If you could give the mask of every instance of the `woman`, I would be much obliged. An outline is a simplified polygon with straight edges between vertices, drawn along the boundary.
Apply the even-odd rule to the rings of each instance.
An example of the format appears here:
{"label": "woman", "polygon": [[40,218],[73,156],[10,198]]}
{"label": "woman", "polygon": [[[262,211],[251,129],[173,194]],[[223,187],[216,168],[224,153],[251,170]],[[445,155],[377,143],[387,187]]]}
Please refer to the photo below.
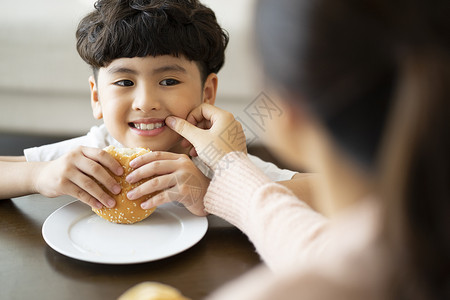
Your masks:
{"label": "woman", "polygon": [[[398,1],[352,0],[282,1],[261,0],[257,8],[256,25],[257,43],[265,73],[272,87],[272,98],[283,111],[282,117],[273,119],[268,130],[268,144],[280,158],[294,166],[320,173],[323,179],[316,195],[317,208],[330,219],[319,215],[281,186],[272,183],[247,160],[245,148],[220,134],[231,124],[238,126],[230,114],[205,104],[193,111],[188,119],[189,123],[209,122],[209,130],[199,129],[180,119],[168,117],[167,124],[190,141],[201,158],[209,163],[216,173],[205,198],[205,209],[232,222],[248,235],[266,263],[275,275],[263,268],[216,293],[216,299],[449,299],[450,205],[449,121],[450,117],[450,39],[449,6],[447,1]],[[213,142],[219,160],[209,161],[205,151]]]}

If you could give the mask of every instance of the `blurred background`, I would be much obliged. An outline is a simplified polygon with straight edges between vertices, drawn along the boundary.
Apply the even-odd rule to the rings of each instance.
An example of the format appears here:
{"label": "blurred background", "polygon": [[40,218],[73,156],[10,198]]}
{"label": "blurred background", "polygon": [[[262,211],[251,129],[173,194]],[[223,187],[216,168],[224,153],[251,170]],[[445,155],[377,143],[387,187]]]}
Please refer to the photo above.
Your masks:
{"label": "blurred background", "polygon": [[[94,1],[90,0],[29,0],[13,1],[1,0],[0,17],[0,133],[3,138],[19,135],[57,136],[62,137],[84,135],[92,125],[100,123],[92,117],[90,105],[88,78],[91,74],[90,68],[78,56],[75,45],[75,31],[78,23],[85,14],[92,10]],[[230,34],[230,41],[226,54],[226,62],[224,67],[219,73],[219,90],[216,104],[238,116],[242,113],[247,104],[257,97],[260,92],[258,68],[252,50],[252,32],[251,28],[254,0],[203,0],[202,2],[214,10],[220,23]]]}

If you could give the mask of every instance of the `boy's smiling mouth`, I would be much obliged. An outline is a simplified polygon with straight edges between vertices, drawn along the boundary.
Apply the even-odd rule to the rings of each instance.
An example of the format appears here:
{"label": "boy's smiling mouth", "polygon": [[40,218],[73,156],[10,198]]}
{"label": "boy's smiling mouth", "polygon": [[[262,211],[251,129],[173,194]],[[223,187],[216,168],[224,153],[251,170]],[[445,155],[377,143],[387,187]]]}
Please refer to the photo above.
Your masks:
{"label": "boy's smiling mouth", "polygon": [[134,123],[129,123],[129,125],[137,129],[142,130],[151,130],[160,128],[164,126],[165,126],[165,124],[164,122],[152,123],[136,123],[132,122]]}
{"label": "boy's smiling mouth", "polygon": [[165,127],[165,123],[163,119],[150,119],[148,120],[139,120],[128,123],[128,124],[132,131],[139,135],[144,136],[154,136],[159,134],[164,131]]}

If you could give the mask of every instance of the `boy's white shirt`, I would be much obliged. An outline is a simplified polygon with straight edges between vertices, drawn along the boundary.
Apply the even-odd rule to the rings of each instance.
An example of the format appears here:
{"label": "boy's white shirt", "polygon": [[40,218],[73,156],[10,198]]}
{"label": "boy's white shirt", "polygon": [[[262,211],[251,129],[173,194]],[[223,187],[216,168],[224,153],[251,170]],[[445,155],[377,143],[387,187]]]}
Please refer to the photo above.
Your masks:
{"label": "boy's white shirt", "polygon": [[[102,149],[110,145],[117,147],[124,147],[110,135],[103,123],[102,125],[92,127],[87,135],[44,146],[30,148],[23,150],[27,161],[48,161],[55,160],[69,151],[79,146],[93,147]],[[292,171],[278,168],[275,164],[266,162],[255,156],[249,154],[248,156],[252,163],[260,169],[273,181],[279,181],[290,180],[297,173]],[[198,157],[193,157],[193,162],[207,177],[211,179],[213,174],[210,168],[203,163]]]}

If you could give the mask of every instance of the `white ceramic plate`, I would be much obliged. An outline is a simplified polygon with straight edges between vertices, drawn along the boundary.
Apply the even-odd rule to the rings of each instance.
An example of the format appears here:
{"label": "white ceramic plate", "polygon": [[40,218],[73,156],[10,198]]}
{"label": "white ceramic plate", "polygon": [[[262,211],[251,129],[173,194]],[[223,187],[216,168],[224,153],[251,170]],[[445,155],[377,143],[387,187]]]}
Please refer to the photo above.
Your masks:
{"label": "white ceramic plate", "polygon": [[145,220],[131,225],[111,223],[101,218],[91,211],[90,207],[76,200],[60,208],[51,214],[43,224],[42,232],[44,239],[49,246],[58,252],[72,258],[89,262],[109,264],[127,264],[147,262],[169,257],[185,250],[199,242],[205,234],[208,226],[206,217],[198,217],[193,215],[183,207],[170,203],[159,206],[153,214]]}

